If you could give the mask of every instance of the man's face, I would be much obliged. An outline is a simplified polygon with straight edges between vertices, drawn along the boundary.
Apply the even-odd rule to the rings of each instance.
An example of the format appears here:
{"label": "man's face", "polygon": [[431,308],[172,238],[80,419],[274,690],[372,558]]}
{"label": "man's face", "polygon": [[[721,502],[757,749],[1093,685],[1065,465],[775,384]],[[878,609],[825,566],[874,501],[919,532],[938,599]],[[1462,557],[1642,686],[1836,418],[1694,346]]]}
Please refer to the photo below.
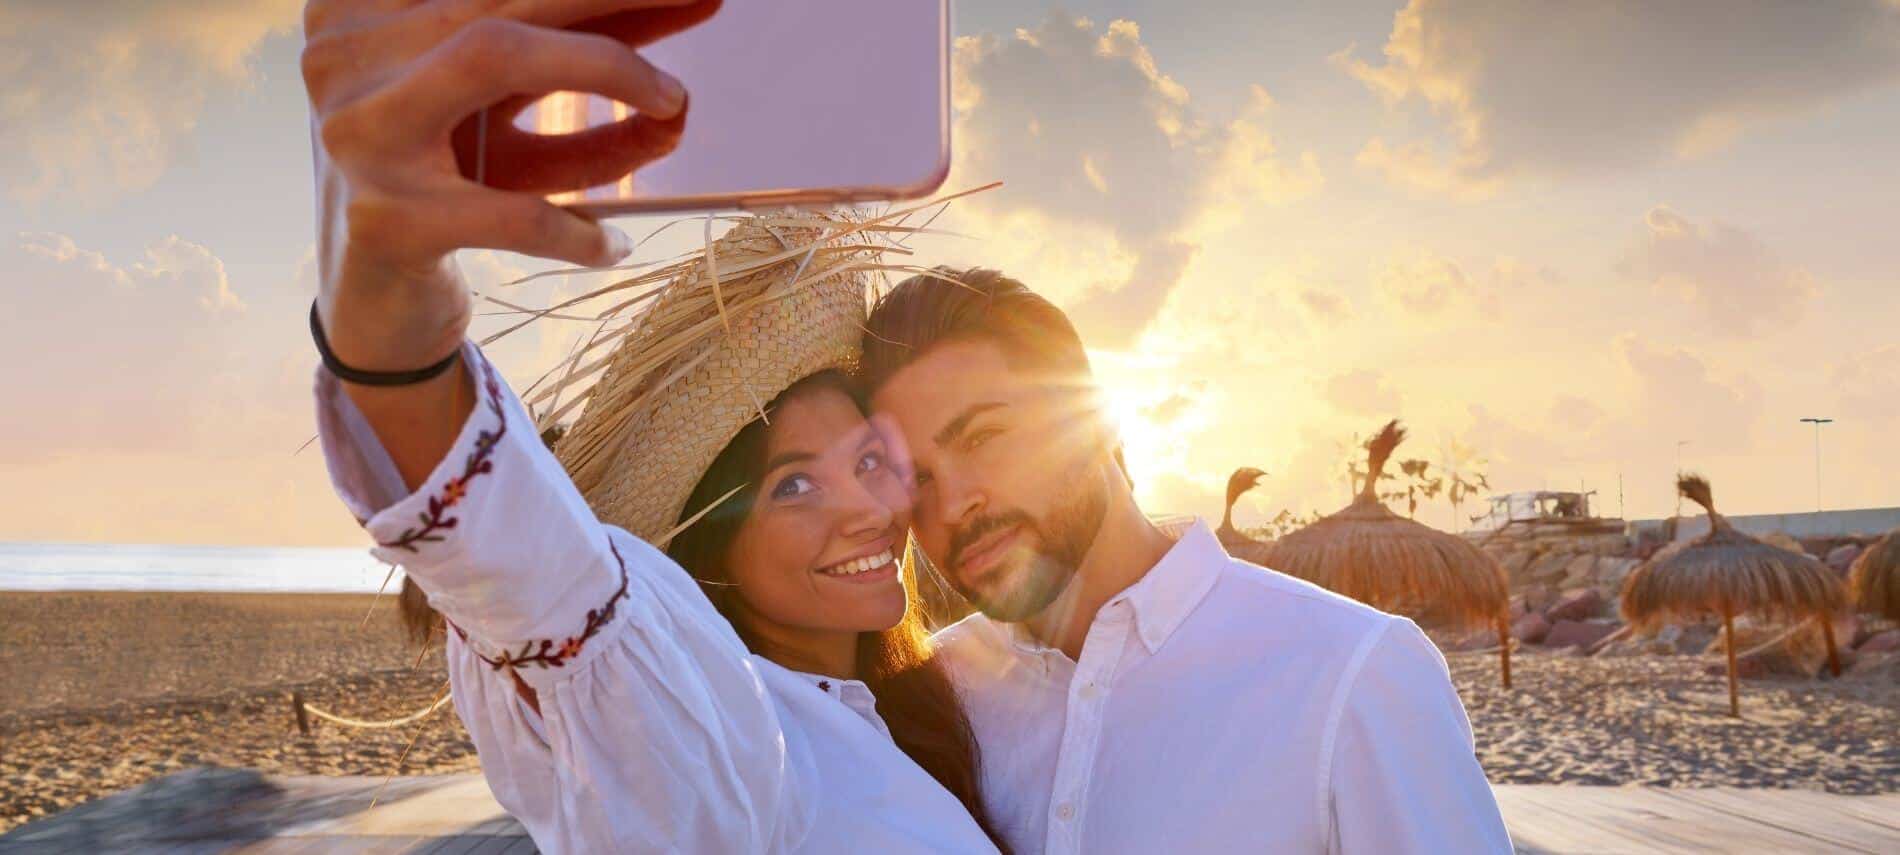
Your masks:
{"label": "man's face", "polygon": [[873,396],[877,413],[895,420],[912,457],[918,488],[912,526],[919,544],[959,592],[991,618],[1018,622],[1042,612],[1066,588],[1096,535],[1106,511],[1109,437],[1092,392],[1077,381],[1063,382],[1012,371],[998,347],[979,341],[939,343],[897,372]]}

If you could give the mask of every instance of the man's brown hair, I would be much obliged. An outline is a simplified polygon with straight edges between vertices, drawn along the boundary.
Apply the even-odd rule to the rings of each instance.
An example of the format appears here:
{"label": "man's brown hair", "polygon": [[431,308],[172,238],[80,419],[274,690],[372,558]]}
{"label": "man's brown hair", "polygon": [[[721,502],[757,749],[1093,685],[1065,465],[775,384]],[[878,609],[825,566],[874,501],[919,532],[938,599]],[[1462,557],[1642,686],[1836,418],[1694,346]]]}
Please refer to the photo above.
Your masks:
{"label": "man's brown hair", "polygon": [[[1060,309],[1021,282],[992,269],[974,267],[962,270],[942,266],[900,281],[876,303],[867,319],[860,378],[867,392],[874,393],[907,364],[939,343],[985,341],[998,348],[1012,370],[1071,381],[1081,390],[1092,374],[1086,350],[1072,323]],[[1118,441],[1112,449],[1112,459],[1130,485],[1134,483]]]}
{"label": "man's brown hair", "polygon": [[875,391],[912,360],[939,343],[981,341],[995,345],[1013,370],[1085,379],[1090,373],[1089,359],[1079,336],[1063,311],[1018,281],[992,269],[940,267],[902,280],[878,301],[868,317],[862,362],[863,379],[867,390]]}

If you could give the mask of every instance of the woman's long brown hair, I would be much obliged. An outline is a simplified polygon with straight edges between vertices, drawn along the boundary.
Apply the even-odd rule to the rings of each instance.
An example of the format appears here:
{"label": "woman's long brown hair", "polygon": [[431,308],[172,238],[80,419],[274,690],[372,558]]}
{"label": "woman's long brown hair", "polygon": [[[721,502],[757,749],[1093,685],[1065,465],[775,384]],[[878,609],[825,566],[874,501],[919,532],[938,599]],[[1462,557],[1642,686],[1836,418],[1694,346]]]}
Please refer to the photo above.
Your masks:
{"label": "woman's long brown hair", "polygon": [[[979,774],[980,753],[964,711],[942,662],[932,657],[924,610],[914,578],[905,580],[908,607],[900,623],[884,631],[860,633],[857,652],[858,674],[876,698],[877,712],[887,725],[897,746],[960,801],[999,848],[1004,846],[981,802]],[[706,470],[680,514],[682,522],[737,488],[738,492],[675,536],[667,548],[668,554],[698,580],[717,609],[731,622],[752,651],[761,652],[738,616],[737,593],[726,567],[729,547],[750,512],[764,468],[769,426],[756,419],[740,431]],[[863,412],[864,402],[856,388],[841,372],[825,371],[804,378],[779,394],[766,408],[768,412],[800,395],[828,389],[845,395]]]}
{"label": "woman's long brown hair", "polygon": [[[963,707],[942,662],[932,656],[924,608],[914,576],[905,580],[908,608],[899,624],[883,631],[860,633],[857,654],[859,675],[876,698],[877,709],[898,747],[958,799],[999,849],[1008,852],[980,798],[980,752]],[[743,428],[715,459],[696,486],[680,516],[682,522],[735,489],[739,491],[676,535],[666,552],[699,581],[717,610],[731,622],[750,650],[760,651],[737,616],[736,592],[726,568],[728,548],[750,512],[763,471],[769,426],[757,419]],[[428,606],[426,596],[405,577],[399,600],[401,619],[410,638],[425,645],[442,625],[440,616]],[[823,371],[803,379],[784,390],[765,408],[770,411],[796,396],[824,389],[843,393],[863,412],[864,401],[850,380],[837,371]],[[551,445],[560,435],[542,435]]]}

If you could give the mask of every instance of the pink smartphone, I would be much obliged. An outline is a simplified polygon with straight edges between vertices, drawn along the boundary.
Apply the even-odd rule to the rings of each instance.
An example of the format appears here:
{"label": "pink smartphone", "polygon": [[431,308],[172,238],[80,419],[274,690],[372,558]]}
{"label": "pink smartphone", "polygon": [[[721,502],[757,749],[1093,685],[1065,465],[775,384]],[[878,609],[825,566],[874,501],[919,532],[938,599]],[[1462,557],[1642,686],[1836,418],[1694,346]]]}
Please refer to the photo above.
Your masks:
{"label": "pink smartphone", "polygon": [[[726,0],[712,19],[642,49],[645,58],[682,80],[691,97],[682,137],[674,151],[611,183],[549,196],[550,201],[597,217],[629,213],[764,207],[904,199],[929,195],[942,184],[949,167],[949,0]],[[602,96],[562,92],[543,97],[514,120],[521,130],[546,134],[570,133],[626,117],[630,108]]]}

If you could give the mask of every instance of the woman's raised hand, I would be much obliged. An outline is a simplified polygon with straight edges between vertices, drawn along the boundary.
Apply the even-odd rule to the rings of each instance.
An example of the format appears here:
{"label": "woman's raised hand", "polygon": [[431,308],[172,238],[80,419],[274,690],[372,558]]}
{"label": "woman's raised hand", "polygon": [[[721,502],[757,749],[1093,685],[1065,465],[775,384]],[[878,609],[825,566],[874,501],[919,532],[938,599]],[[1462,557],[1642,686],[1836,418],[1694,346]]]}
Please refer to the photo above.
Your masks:
{"label": "woman's raised hand", "polygon": [[[541,196],[612,180],[671,150],[682,132],[687,95],[678,81],[642,59],[635,48],[703,21],[718,9],[716,0],[315,0],[307,5],[302,69],[311,104],[318,201],[319,308],[337,358],[362,370],[407,370],[430,364],[460,346],[471,314],[470,298],[452,259],[456,248],[494,248],[592,266],[615,263],[632,249],[624,234],[549,203]],[[557,91],[596,93],[628,104],[638,112],[618,122],[565,137],[541,137],[516,130],[511,120],[542,94]],[[478,151],[486,154],[481,183],[476,182]],[[477,122],[490,123],[479,146]]]}

